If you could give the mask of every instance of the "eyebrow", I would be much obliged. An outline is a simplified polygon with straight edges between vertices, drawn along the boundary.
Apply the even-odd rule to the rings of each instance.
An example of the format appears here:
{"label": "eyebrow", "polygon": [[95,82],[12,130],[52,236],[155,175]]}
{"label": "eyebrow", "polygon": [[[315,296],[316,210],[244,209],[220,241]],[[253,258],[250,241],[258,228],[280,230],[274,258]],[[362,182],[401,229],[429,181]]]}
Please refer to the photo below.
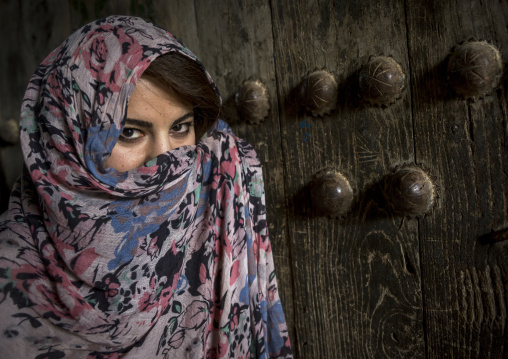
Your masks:
{"label": "eyebrow", "polygon": [[[125,125],[134,125],[139,127],[148,128],[153,128],[153,124],[150,122],[142,120],[131,118],[127,118],[125,121]],[[186,114],[175,120],[172,124],[172,125],[176,125],[184,121],[189,118],[194,116],[194,112],[190,112]]]}

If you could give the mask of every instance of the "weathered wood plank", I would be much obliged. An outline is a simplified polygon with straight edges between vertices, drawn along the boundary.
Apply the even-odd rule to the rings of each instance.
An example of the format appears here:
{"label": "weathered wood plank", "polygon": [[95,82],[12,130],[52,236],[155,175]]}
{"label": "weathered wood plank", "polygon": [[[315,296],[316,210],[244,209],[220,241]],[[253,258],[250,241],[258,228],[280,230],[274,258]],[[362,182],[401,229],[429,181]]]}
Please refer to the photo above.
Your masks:
{"label": "weathered wood plank", "polygon": [[78,29],[82,26],[94,20],[113,15],[131,15],[138,16],[152,20],[151,16],[155,13],[152,0],[146,3],[134,0],[69,0],[69,12],[67,15],[70,19],[72,26],[72,32]]}
{"label": "weathered wood plank", "polygon": [[[268,222],[280,295],[290,334],[290,338],[293,339],[293,298],[290,250],[287,239],[287,230],[280,129],[273,50],[273,39],[271,25],[269,0],[257,0],[242,2],[231,0],[215,2],[204,1],[194,1],[199,46],[194,51],[198,54],[219,87],[222,95],[227,121],[232,124],[233,131],[239,136],[247,140],[255,149],[262,163],[265,185]],[[269,95],[271,108],[269,116],[258,125],[247,124],[239,118],[236,110],[234,96],[244,81],[251,78],[259,80],[265,85]]]}
{"label": "weathered wood plank", "polygon": [[[18,1],[3,1],[0,6],[0,22],[2,38],[2,49],[0,57],[0,101],[1,117],[5,120],[12,118],[18,120],[23,96],[29,80],[39,63],[48,55],[51,50],[60,44],[70,31],[67,3],[55,0],[22,2]],[[0,148],[0,170],[5,177],[7,188],[2,186],[0,198],[0,209],[6,208],[11,186],[21,173],[23,162],[20,147],[16,145],[7,145]]]}
{"label": "weathered wood plank", "polygon": [[153,2],[153,7],[156,9],[153,21],[154,20],[156,24],[169,31],[182,40],[186,46],[190,49],[201,59],[201,55],[199,52],[199,38],[197,33],[197,29],[195,9],[193,1],[177,1],[157,0]]}
{"label": "weathered wood plank", "polygon": [[[295,299],[296,351],[300,358],[424,358],[423,318],[416,220],[405,220],[389,215],[380,194],[381,183],[396,165],[414,162],[410,94],[407,90],[400,100],[386,109],[374,108],[363,103],[357,97],[357,73],[372,55],[391,55],[407,73],[409,69],[404,7],[400,1],[326,2],[295,1],[272,2],[272,13],[277,75],[281,114],[286,188],[289,207],[288,227],[292,246],[295,283]],[[310,205],[312,195],[306,187],[314,173],[331,165],[348,177],[356,191],[356,200],[352,212],[344,219],[328,219],[314,215]],[[293,94],[303,76],[317,68],[324,68],[336,75],[339,86],[338,110],[330,116],[313,118],[298,110]]]}
{"label": "weathered wood plank", "polygon": [[473,37],[492,41],[501,47],[504,59],[508,58],[508,2],[493,1],[456,1],[406,2],[409,39],[415,133],[416,161],[428,167],[438,180],[441,190],[439,206],[434,213],[419,222],[419,232],[422,261],[422,273],[428,358],[504,358],[508,356],[508,336],[506,331],[508,295],[508,251],[505,242],[488,245],[481,244],[480,238],[495,229],[506,227],[508,215],[508,171],[506,90],[498,90],[486,98],[473,103],[458,99],[448,85],[446,69],[447,58],[454,46]]}

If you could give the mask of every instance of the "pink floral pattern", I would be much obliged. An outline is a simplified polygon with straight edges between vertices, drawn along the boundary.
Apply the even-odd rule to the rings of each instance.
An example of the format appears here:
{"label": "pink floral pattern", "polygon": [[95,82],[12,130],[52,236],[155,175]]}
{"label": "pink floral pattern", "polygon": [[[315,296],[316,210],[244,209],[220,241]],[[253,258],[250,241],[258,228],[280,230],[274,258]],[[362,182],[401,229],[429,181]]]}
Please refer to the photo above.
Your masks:
{"label": "pink floral pattern", "polygon": [[161,155],[143,167],[123,173],[103,166],[121,132],[129,98],[139,77],[156,57],[172,51],[181,53],[197,63],[209,77],[201,63],[171,34],[139,18],[112,16],[86,25],[71,36],[44,60],[31,78],[24,98],[21,116],[21,141],[26,168],[12,192],[9,209],[0,219],[0,357],[49,358],[292,358],[288,333],[279,297],[267,228],[261,167],[252,147],[234,135],[225,123],[219,119],[197,145],[182,147]]}

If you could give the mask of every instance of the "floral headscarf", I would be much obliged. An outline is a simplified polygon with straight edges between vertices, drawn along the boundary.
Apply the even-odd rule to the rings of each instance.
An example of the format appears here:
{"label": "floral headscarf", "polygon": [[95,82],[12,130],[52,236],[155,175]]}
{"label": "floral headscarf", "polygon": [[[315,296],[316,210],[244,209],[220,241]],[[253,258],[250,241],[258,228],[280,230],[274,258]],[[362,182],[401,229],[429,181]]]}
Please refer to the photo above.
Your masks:
{"label": "floral headscarf", "polygon": [[261,167],[252,147],[234,135],[225,123],[219,119],[197,145],[184,146],[163,154],[138,169],[122,173],[104,166],[122,130],[127,110],[127,101],[142,73],[157,56],[173,51],[185,55],[205,70],[192,53],[174,36],[146,21],[135,17],[113,16],[88,24],[73,34],[44,60],[30,80],[22,105],[20,134],[26,169],[12,191],[8,211],[0,217],[0,358],[248,358],[291,357],[288,333],[277,289],[270,243],[268,238]]}

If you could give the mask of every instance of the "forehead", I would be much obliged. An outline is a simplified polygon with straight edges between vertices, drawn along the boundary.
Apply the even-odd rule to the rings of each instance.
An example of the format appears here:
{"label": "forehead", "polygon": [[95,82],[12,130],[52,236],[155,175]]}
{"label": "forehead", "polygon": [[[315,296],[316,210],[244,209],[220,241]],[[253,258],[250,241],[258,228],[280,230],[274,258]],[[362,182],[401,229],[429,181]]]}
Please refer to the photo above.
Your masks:
{"label": "forehead", "polygon": [[129,99],[127,110],[127,118],[145,121],[157,126],[167,125],[187,113],[192,112],[192,107],[183,104],[163,87],[156,82],[149,79],[141,78]]}

